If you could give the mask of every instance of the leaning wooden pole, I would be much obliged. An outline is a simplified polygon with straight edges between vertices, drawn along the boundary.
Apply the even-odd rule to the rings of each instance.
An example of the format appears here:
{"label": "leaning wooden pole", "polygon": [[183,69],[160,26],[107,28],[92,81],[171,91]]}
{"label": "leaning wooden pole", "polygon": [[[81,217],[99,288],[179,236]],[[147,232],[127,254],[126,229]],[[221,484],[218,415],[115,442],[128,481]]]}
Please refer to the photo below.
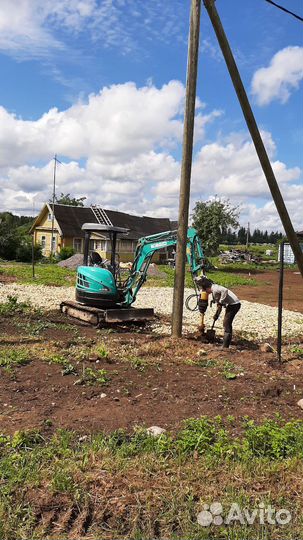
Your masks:
{"label": "leaning wooden pole", "polygon": [[190,188],[192,161],[195,110],[196,92],[198,63],[199,41],[201,0],[192,0],[191,6],[187,69],[186,95],[184,119],[183,146],[180,187],[178,226],[176,259],[174,289],[172,321],[172,335],[179,338],[182,334],[182,324],[184,292],[185,269],[187,234],[189,210]]}
{"label": "leaning wooden pole", "polygon": [[269,159],[254,116],[232,52],[218,13],[214,4],[216,0],[204,0],[204,4],[206,8],[215,31],[220,46],[227,65],[228,70],[238,97],[243,113],[260,161],[265,176],[275,204],[288,239],[292,249],[302,276],[303,278],[303,253],[300,247],[299,241],[292,224]]}

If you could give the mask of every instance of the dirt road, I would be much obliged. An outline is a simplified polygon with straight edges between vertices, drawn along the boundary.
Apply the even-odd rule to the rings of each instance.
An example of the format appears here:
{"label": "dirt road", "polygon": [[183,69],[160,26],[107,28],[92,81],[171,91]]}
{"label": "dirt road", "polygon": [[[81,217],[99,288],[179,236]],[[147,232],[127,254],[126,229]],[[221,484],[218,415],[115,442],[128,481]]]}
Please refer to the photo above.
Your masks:
{"label": "dirt road", "polygon": [[[232,288],[240,298],[252,302],[256,302],[273,306],[277,306],[278,302],[279,271],[274,271],[268,272],[254,274],[253,277],[258,281],[258,286],[248,287],[250,286],[243,286]],[[303,279],[299,273],[287,270],[284,277],[284,300],[283,305],[284,309],[303,313]]]}

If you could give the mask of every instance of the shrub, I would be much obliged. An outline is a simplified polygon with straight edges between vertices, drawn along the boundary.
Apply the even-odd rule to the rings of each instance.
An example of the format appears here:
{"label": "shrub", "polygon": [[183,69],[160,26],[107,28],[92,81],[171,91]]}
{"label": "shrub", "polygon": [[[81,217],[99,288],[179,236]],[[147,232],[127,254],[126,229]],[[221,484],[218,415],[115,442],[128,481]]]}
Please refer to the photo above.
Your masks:
{"label": "shrub", "polygon": [[[17,247],[16,252],[16,260],[22,262],[31,262],[32,258],[32,246],[30,241],[25,241],[27,242],[23,242]],[[34,260],[36,261],[41,259],[42,257],[42,249],[40,245],[35,245],[34,248]]]}
{"label": "shrub", "polygon": [[71,247],[62,247],[60,251],[59,258],[60,260],[64,260],[67,259],[75,254],[75,250]]}

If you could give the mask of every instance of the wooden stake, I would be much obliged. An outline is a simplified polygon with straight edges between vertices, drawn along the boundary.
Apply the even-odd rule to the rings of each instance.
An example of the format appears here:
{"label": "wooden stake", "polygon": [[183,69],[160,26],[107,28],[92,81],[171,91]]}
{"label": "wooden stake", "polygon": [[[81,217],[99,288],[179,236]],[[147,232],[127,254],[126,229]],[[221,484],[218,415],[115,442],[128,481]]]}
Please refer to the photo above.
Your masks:
{"label": "wooden stake", "polygon": [[198,62],[199,40],[201,0],[192,0],[191,6],[189,38],[188,45],[187,77],[186,86],[186,97],[184,119],[183,146],[180,187],[179,210],[177,240],[173,306],[172,321],[172,335],[179,338],[182,334],[182,324],[184,292],[185,270],[187,235],[189,208],[190,188],[192,161],[195,109]]}

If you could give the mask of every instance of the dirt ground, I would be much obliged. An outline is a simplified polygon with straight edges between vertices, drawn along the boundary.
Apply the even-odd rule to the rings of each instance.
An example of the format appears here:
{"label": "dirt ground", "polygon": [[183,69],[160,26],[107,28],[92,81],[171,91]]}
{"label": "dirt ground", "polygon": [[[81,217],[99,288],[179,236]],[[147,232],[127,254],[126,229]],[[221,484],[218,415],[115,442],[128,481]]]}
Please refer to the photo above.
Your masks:
{"label": "dirt ground", "polygon": [[[275,271],[253,274],[253,278],[258,282],[258,286],[248,287],[250,286],[241,286],[233,288],[236,293],[241,298],[248,301],[261,303],[273,306],[278,306],[279,271]],[[285,270],[284,278],[283,299],[283,305],[284,309],[303,313],[303,280],[300,273],[289,270]]]}
{"label": "dirt ground", "polygon": [[[176,429],[184,418],[206,415],[225,417],[232,414],[240,425],[244,415],[260,420],[280,414],[286,419],[303,417],[303,412],[296,403],[303,397],[303,357],[289,345],[284,346],[283,366],[278,365],[274,352],[263,353],[252,343],[235,340],[235,344],[229,351],[223,351],[218,344],[203,344],[195,335],[177,340],[153,334],[148,328],[115,329],[96,329],[71,323],[66,326],[66,318],[54,311],[45,317],[20,314],[13,319],[0,318],[0,351],[8,347],[25,348],[30,352],[31,363],[16,367],[10,372],[0,367],[0,431],[11,433],[19,429],[38,428],[46,431],[62,427],[85,433],[103,430],[108,432],[118,428],[130,429],[139,424],[149,426],[158,425],[167,429]],[[108,380],[106,384],[77,384],[85,367],[106,370]],[[62,375],[62,366],[49,362],[47,354],[64,354],[76,370],[76,374]],[[34,336],[29,327],[42,321],[41,331]],[[98,344],[106,348],[107,358],[100,356],[95,351]],[[47,328],[47,322],[53,326]]]}

